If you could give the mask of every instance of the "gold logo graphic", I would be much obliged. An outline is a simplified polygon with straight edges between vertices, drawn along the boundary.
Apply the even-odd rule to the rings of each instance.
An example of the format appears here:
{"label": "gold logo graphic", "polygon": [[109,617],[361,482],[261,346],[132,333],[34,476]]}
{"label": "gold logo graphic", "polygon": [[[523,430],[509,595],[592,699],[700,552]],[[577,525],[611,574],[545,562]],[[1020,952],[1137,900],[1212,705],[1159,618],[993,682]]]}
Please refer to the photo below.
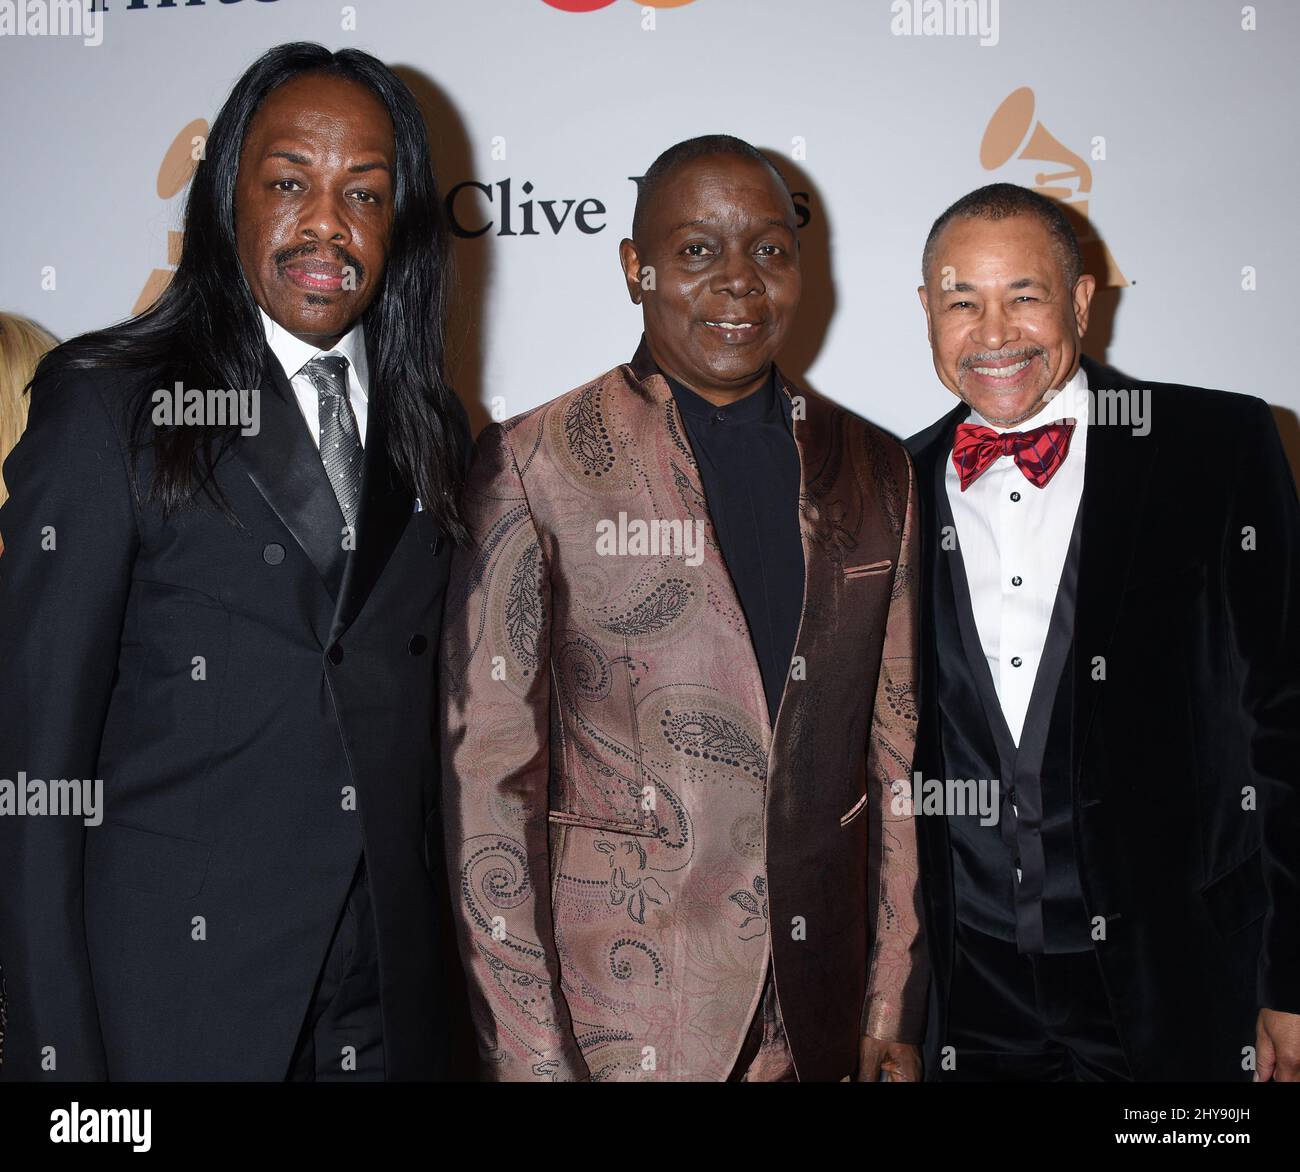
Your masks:
{"label": "gold logo graphic", "polygon": [[1065,169],[1054,171],[1040,171],[1035,174],[1034,187],[1040,194],[1056,200],[1077,212],[1089,226],[1079,233],[1079,242],[1090,271],[1094,272],[1103,287],[1121,287],[1129,285],[1105,244],[1090,226],[1089,201],[1086,197],[1092,190],[1092,169],[1084,158],[1067,148],[1034,117],[1035,98],[1032,88],[1022,87],[1012,92],[999,106],[987,125],[980,148],[980,161],[985,170],[996,170],[1014,160],[1054,164]]}
{"label": "gold logo graphic", "polygon": [[[156,194],[162,201],[170,200],[184,188],[192,176],[207,140],[209,125],[205,119],[199,118],[192,121],[180,130],[165,153],[159,168],[156,181]],[[167,232],[167,268],[153,268],[132,310],[133,315],[139,314],[153,303],[169,284],[181,255],[183,232],[171,230]]]}

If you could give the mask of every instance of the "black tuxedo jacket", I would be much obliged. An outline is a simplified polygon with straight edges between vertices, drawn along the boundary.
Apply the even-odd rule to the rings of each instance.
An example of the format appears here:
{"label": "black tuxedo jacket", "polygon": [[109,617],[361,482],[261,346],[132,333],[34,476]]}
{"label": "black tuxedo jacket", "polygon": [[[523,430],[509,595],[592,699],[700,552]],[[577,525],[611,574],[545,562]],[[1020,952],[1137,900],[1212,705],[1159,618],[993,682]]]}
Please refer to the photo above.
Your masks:
{"label": "black tuxedo jacket", "polygon": [[[1073,709],[1067,722],[1075,854],[1089,916],[1105,919],[1105,938],[1096,945],[1116,1021],[1135,1078],[1188,1080],[1241,1078],[1259,1006],[1300,1013],[1300,518],[1295,487],[1268,406],[1257,398],[1178,385],[1136,384],[1150,389],[1150,435],[1134,435],[1130,426],[1089,424],[1072,657]],[[915,766],[927,778],[945,779],[935,683],[938,657],[964,654],[962,647],[935,646],[936,576],[944,571],[935,506],[956,426],[969,412],[963,404],[911,440],[923,519],[922,699]],[[954,953],[953,881],[946,818],[917,816],[924,896],[934,972],[926,1063],[933,1072],[943,1043]],[[1092,392],[1136,385],[1113,370],[1084,359]],[[974,714],[950,714],[970,727]]]}
{"label": "black tuxedo jacket", "polygon": [[[446,898],[437,811],[436,662],[450,543],[394,478],[379,409],[370,413],[356,551],[344,554],[342,515],[283,370],[267,349],[259,434],[239,438],[215,474],[239,524],[206,505],[167,519],[129,483],[126,450],[127,379],[121,372],[93,371],[33,388],[28,430],[4,467],[12,496],[0,513],[0,779],[100,779],[104,788],[103,824],[87,828],[78,817],[0,816],[0,952],[9,994],[9,1031],[1,1074],[7,1079],[283,1079],[332,933],[363,849],[377,927],[387,1074],[390,1079],[436,1078],[446,1073],[453,953],[440,948]],[[153,468],[146,454],[139,463],[139,482],[147,487]]]}

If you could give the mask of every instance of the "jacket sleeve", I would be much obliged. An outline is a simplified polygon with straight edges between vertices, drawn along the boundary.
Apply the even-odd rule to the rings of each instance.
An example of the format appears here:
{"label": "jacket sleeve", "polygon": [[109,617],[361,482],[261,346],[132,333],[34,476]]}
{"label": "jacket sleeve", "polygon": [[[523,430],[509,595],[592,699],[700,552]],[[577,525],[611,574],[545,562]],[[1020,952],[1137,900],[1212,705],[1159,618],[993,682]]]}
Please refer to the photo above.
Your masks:
{"label": "jacket sleeve", "polygon": [[1267,404],[1256,398],[1238,434],[1237,456],[1229,478],[1234,491],[1223,547],[1224,588],[1242,706],[1250,727],[1250,774],[1257,787],[1257,808],[1262,816],[1263,866],[1269,906],[1264,923],[1258,987],[1260,1007],[1300,1014],[1300,561],[1300,505],[1279,436]]}
{"label": "jacket sleeve", "polygon": [[502,1081],[589,1079],[561,988],[559,963],[552,930],[548,821],[550,754],[550,585],[547,561],[505,430],[492,423],[480,437],[464,495],[463,510],[471,541],[454,556],[444,627],[442,765],[444,822],[459,947],[465,965],[478,1044],[488,1077]]}
{"label": "jacket sleeve", "polygon": [[867,782],[873,794],[869,896],[873,905],[873,933],[861,1027],[863,1034],[882,1040],[921,1044],[929,976],[923,932],[916,829],[912,807],[911,778],[917,721],[917,682],[919,675],[919,578],[921,571],[916,492],[910,459],[904,457],[908,480],[907,504],[889,610],[868,753]]}
{"label": "jacket sleeve", "polygon": [[[40,381],[33,387],[28,428],[3,467],[11,495],[0,512],[4,549],[0,559],[0,777],[17,785],[61,779],[99,780],[110,794],[113,781],[98,774],[99,747],[115,675],[138,532],[126,457],[93,375],[77,374],[56,386]],[[108,1077],[86,944],[83,893],[84,812],[35,814],[0,804],[0,957],[8,993],[8,1030],[0,1076],[6,1079],[98,1080]]]}

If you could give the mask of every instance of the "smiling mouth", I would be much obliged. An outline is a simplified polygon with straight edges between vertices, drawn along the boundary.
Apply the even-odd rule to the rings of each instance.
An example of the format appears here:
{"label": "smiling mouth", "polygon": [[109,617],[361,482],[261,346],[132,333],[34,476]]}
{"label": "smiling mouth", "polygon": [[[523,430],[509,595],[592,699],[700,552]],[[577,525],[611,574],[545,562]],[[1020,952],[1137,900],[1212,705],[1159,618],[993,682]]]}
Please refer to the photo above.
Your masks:
{"label": "smiling mouth", "polygon": [[971,367],[974,372],[988,378],[1003,379],[1008,379],[1013,377],[1030,364],[1033,358],[1027,357],[1007,366],[997,367],[975,365]]}
{"label": "smiling mouth", "polygon": [[704,319],[702,323],[706,329],[724,341],[741,343],[756,339],[761,332],[761,328],[765,323],[761,321],[731,321],[716,319]]}
{"label": "smiling mouth", "polygon": [[1032,386],[1042,373],[1039,360],[1046,362],[1046,352],[1037,348],[1022,348],[1006,354],[991,354],[986,357],[966,361],[962,364],[966,378],[989,394],[1002,395],[1020,395]]}
{"label": "smiling mouth", "polygon": [[343,287],[344,273],[342,267],[326,264],[308,262],[285,266],[284,271],[287,278],[300,287],[315,291],[338,291]]}

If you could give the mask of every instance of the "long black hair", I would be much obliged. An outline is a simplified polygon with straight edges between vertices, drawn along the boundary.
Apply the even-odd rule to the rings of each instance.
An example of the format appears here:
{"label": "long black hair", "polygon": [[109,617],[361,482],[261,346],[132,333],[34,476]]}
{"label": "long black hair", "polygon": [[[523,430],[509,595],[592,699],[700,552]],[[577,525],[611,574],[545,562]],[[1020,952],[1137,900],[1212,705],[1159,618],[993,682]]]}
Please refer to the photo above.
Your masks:
{"label": "long black hair", "polygon": [[455,541],[466,539],[457,503],[468,451],[459,422],[462,412],[447,382],[445,329],[453,282],[448,221],[434,175],[423,119],[410,89],[376,57],[353,48],[332,52],[316,43],[284,43],[266,52],[241,76],[215,119],[188,192],[182,253],[172,281],[150,308],[122,323],[69,340],[44,358],[35,378],[55,378],[71,370],[110,367],[139,372],[139,399],[132,414],[132,455],[152,447],[154,472],[147,491],[167,516],[194,503],[201,493],[231,514],[212,477],[216,463],[238,437],[239,423],[222,426],[155,425],[149,392],[183,378],[188,388],[249,388],[262,386],[266,342],[257,306],[238,260],[235,227],[235,192],[240,154],[250,122],[266,97],[280,85],[304,73],[329,73],[367,86],[389,111],[395,135],[394,215],[383,285],[362,317],[375,411],[384,425],[389,455],[401,480]]}

